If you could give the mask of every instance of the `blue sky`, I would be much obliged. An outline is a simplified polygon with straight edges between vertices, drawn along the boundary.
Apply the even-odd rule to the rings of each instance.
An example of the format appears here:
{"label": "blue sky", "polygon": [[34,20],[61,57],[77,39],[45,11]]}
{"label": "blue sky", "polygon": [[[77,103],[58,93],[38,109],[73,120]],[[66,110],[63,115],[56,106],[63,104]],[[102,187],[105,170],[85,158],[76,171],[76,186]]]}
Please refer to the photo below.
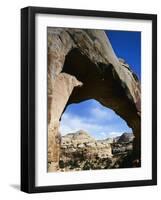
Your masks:
{"label": "blue sky", "polygon": [[[115,137],[120,135],[124,132],[132,132],[131,128],[129,128],[125,121],[117,115],[116,115],[114,111],[103,106],[100,103],[93,99],[86,101],[76,104],[70,104],[67,108],[62,116],[60,127],[60,131],[63,136],[68,133],[75,132],[82,129],[88,132],[92,136],[97,139],[104,139],[110,137]],[[118,31],[106,31],[107,35],[117,56],[122,58],[129,64],[132,69],[137,75],[140,80],[141,77],[140,67],[141,61],[141,46],[140,48],[141,42],[141,32]]]}
{"label": "blue sky", "polygon": [[136,73],[139,79],[141,79],[141,32],[123,31],[113,31],[109,30],[111,31],[105,31],[111,43],[117,57],[123,58],[130,66],[132,70]]}
{"label": "blue sky", "polygon": [[103,106],[97,101],[93,99],[85,101],[84,101],[78,104],[70,104],[67,108],[63,115],[61,120],[60,131],[62,135],[63,135],[81,130],[87,131],[90,135],[97,139],[104,139],[108,137],[115,137],[122,134],[124,132],[131,132],[133,131],[129,128],[124,120],[114,113],[114,111]]}

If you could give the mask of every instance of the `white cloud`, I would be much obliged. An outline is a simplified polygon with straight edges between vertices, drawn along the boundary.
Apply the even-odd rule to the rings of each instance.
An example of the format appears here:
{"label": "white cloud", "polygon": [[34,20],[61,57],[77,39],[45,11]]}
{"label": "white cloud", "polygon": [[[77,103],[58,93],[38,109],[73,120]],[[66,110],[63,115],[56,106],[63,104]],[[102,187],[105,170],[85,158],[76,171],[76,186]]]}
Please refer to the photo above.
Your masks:
{"label": "white cloud", "polygon": [[122,131],[120,132],[112,132],[108,133],[108,137],[112,137],[111,138],[119,136],[124,132]]}
{"label": "white cloud", "polygon": [[100,137],[105,138],[107,137],[107,133],[103,132],[101,132],[99,133]]}
{"label": "white cloud", "polygon": [[129,131],[130,129],[126,124],[125,122],[121,120],[121,118],[116,115],[115,112],[110,109],[105,108],[100,104],[97,102],[92,100],[84,109],[86,115],[82,115],[82,111],[81,114],[76,112],[76,110],[72,111],[66,111],[62,116],[60,124],[60,131],[62,135],[65,135],[69,133],[73,133],[79,130],[83,130],[88,132],[92,136],[97,139],[105,139],[109,137],[116,137],[120,135],[124,132]]}
{"label": "white cloud", "polygon": [[81,129],[88,132],[92,134],[93,133],[97,131],[101,131],[103,127],[97,124],[95,124],[82,117],[79,117],[68,113],[64,113],[64,115],[62,117],[60,125],[60,133],[61,131],[62,135],[64,135],[71,132],[75,132]]}
{"label": "white cloud", "polygon": [[105,111],[101,109],[96,107],[97,108],[92,108],[90,112],[91,112],[91,114],[98,118],[102,118],[106,117],[107,114],[106,111]]}
{"label": "white cloud", "polygon": [[101,107],[97,105],[98,106],[95,106],[90,109],[90,113],[94,118],[98,120],[103,119],[108,120],[106,121],[111,121],[115,116],[114,110],[113,112],[112,110],[105,108]]}
{"label": "white cloud", "polygon": [[79,130],[83,130],[88,132],[92,136],[97,139],[105,139],[109,137],[116,137],[122,134],[125,131],[118,131],[114,132],[113,130],[118,130],[118,128],[116,129],[115,125],[102,125],[94,123],[92,121],[82,117],[79,117],[69,113],[64,113],[61,120],[60,125],[60,131],[62,135],[65,135],[69,133],[73,133]]}

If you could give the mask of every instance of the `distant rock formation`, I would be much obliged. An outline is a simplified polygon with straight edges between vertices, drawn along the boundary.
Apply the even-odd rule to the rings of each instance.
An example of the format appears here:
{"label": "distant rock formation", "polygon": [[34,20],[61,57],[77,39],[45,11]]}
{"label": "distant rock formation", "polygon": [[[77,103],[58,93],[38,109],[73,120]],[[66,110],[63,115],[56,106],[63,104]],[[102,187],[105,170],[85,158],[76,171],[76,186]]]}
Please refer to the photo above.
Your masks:
{"label": "distant rock formation", "polygon": [[123,133],[119,136],[111,138],[112,137],[108,138],[107,138],[104,140],[102,141],[106,141],[108,143],[128,143],[133,141],[134,140],[134,136],[133,133],[125,133],[127,132]]}
{"label": "distant rock formation", "polygon": [[67,144],[72,143],[76,145],[78,144],[82,144],[86,143],[95,142],[95,139],[90,136],[86,131],[80,130],[75,133],[70,133],[64,136],[62,136],[62,145],[63,145]]}
{"label": "distant rock formation", "polygon": [[[108,138],[104,140],[96,140],[90,136],[87,132],[81,130],[74,133],[70,133],[62,137],[61,143],[60,160],[59,164],[60,168],[59,170],[62,171],[68,171],[73,170],[75,171],[93,169],[100,169],[117,168],[119,167],[118,163],[116,166],[116,164],[120,158],[121,155],[126,156],[129,151],[132,151],[132,147],[131,138],[130,136],[125,138],[130,138],[129,139],[129,141],[126,139],[126,143],[114,143],[114,141],[111,137],[108,141]],[[120,138],[124,135],[125,135],[125,133],[119,137]]]}
{"label": "distant rock formation", "polygon": [[113,143],[114,142],[114,138],[107,138],[103,141],[106,141],[108,143]]}
{"label": "distant rock formation", "polygon": [[[112,152],[111,145],[107,143],[104,141],[97,141],[88,134],[87,132],[81,130],[75,133],[66,134],[68,135],[62,137],[61,147],[60,160],[60,168],[62,171],[75,170],[82,170],[103,168],[106,166],[108,166],[111,161]],[[104,158],[104,164],[102,161]]]}
{"label": "distant rock formation", "polygon": [[119,138],[117,142],[120,143],[125,143],[132,142],[134,139],[134,135],[131,133],[123,133]]}

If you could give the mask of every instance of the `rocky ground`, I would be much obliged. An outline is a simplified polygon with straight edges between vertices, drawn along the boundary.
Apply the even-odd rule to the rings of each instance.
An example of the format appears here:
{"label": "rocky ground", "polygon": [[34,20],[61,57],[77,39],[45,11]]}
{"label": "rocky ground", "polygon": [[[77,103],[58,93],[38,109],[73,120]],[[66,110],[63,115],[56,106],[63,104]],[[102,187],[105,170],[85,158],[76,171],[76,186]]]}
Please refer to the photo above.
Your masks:
{"label": "rocky ground", "polygon": [[132,143],[133,139],[133,134],[127,133],[123,133],[120,137],[114,138],[108,138],[104,140],[96,140],[89,135],[89,134],[84,131],[80,130],[79,132],[73,133],[68,134],[62,137],[61,146],[60,162],[59,163],[60,168],[59,171],[77,171],[84,170],[103,169],[107,169],[127,167],[132,167],[128,165],[128,160],[130,160],[130,156],[132,152],[133,147]]}

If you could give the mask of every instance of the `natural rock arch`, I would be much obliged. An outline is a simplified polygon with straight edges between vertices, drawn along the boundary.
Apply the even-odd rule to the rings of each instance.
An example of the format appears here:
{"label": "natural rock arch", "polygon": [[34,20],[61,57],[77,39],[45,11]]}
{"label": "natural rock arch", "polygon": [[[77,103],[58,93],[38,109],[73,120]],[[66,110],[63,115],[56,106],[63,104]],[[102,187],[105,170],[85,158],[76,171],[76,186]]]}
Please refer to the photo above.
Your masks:
{"label": "natural rock arch", "polygon": [[141,111],[140,98],[140,84],[136,76],[124,61],[117,58],[104,31],[98,30],[68,29],[63,28],[63,29],[48,28],[48,160],[51,164],[48,170],[53,171],[59,167],[59,156],[60,142],[59,123],[61,116],[67,105],[75,102],[76,103],[89,99],[95,99],[105,106],[112,109],[127,122],[128,126],[132,128],[135,136],[134,147],[135,158],[140,160],[140,122],[141,124],[140,115]]}

